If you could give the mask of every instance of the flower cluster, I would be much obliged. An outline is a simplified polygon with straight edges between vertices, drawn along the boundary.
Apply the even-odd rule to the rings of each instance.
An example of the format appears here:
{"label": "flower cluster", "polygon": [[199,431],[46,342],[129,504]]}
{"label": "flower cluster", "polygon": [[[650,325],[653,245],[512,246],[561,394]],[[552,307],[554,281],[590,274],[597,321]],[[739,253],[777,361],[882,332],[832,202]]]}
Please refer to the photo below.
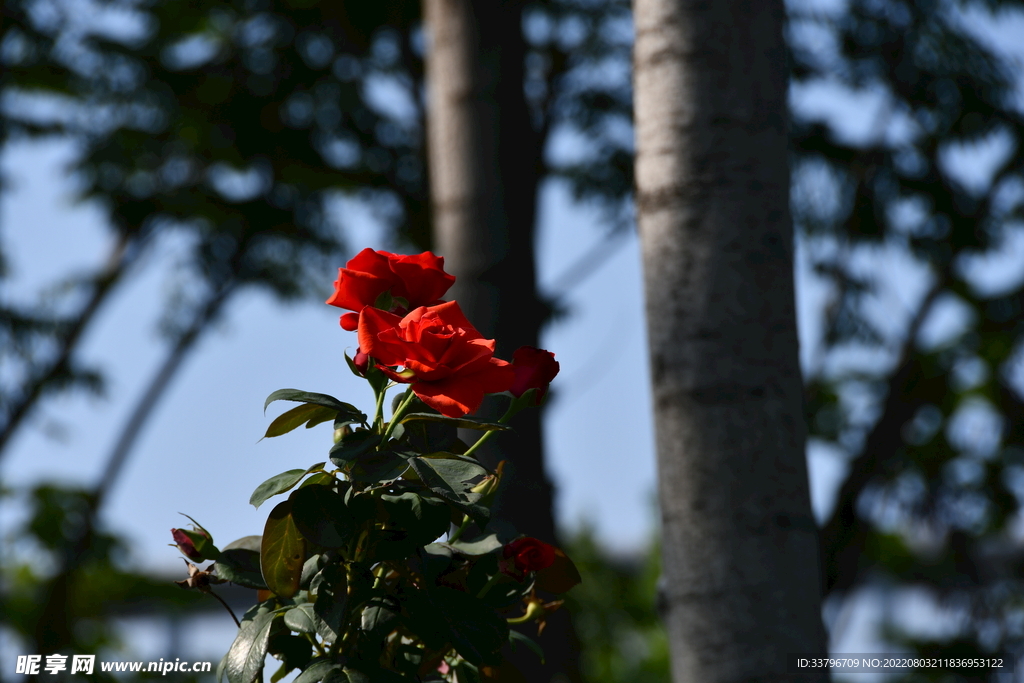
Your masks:
{"label": "flower cluster", "polygon": [[383,373],[395,382],[410,383],[414,393],[427,405],[448,417],[458,417],[475,412],[486,394],[509,391],[517,398],[534,388],[538,404],[560,367],[551,352],[524,346],[514,353],[512,364],[494,357],[495,341],[486,339],[466,318],[456,301],[439,301],[456,279],[443,271],[443,259],[428,252],[415,256],[403,256],[365,249],[340,270],[334,293],[326,303],[357,312],[343,315],[340,322],[345,330],[358,330],[357,368],[372,358]]}
{"label": "flower cluster", "polygon": [[[348,364],[353,373],[369,382],[376,399],[373,417],[330,395],[287,389],[272,393],[265,405],[281,400],[300,403],[271,422],[265,436],[276,437],[300,427],[333,422],[334,440],[327,461],[275,475],[256,488],[249,502],[258,507],[274,496],[289,494],[270,511],[262,536],[248,536],[218,549],[206,528],[172,529],[173,542],[187,559],[188,578],[177,584],[218,597],[212,586],[226,581],[257,589],[260,601],[240,618],[238,635],[218,671],[232,683],[253,683],[269,653],[283,662],[273,681],[298,668],[302,683],[332,680],[491,680],[498,666],[507,671],[501,652],[504,645],[540,647],[515,627],[532,622],[540,635],[547,615],[563,604],[557,596],[579,583],[579,572],[562,550],[539,539],[519,535],[503,524],[491,524],[490,508],[501,486],[504,462],[491,471],[475,458],[475,451],[522,409],[540,405],[559,369],[553,353],[532,347],[519,348],[508,361],[495,357],[495,340],[485,338],[468,320],[456,302],[441,299],[455,281],[435,254],[401,255],[365,249],[341,268],[328,304],[347,310],[341,317],[341,328],[356,332],[358,347]],[[495,422],[474,418],[486,395],[507,395],[506,413]],[[395,387],[408,387],[393,400],[390,419],[386,419],[386,395]],[[459,432],[480,434],[472,443],[463,442]]]}

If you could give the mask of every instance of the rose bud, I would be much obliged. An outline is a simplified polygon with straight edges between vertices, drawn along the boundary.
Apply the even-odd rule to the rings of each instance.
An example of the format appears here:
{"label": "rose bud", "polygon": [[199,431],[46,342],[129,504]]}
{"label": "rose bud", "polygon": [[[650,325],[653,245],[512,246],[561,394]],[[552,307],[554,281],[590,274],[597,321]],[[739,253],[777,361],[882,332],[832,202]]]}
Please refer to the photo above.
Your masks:
{"label": "rose bud", "polygon": [[361,375],[365,377],[369,364],[370,356],[360,350],[362,349],[357,348],[353,361],[353,365]]}
{"label": "rose bud", "polygon": [[536,404],[540,403],[546,392],[550,383],[559,371],[559,363],[554,360],[554,354],[548,351],[529,346],[522,346],[513,355],[512,366],[515,373],[515,379],[510,391],[516,398],[521,398],[529,389],[536,389]]}
{"label": "rose bud", "polygon": [[196,548],[191,538],[181,529],[172,528],[171,531],[174,542],[181,553],[190,559],[200,561],[204,558]]}
{"label": "rose bud", "polygon": [[555,559],[556,549],[550,545],[533,537],[524,537],[515,540],[505,545],[502,552],[502,558],[499,562],[499,571],[514,578],[522,579],[527,572],[541,570],[551,566]]}

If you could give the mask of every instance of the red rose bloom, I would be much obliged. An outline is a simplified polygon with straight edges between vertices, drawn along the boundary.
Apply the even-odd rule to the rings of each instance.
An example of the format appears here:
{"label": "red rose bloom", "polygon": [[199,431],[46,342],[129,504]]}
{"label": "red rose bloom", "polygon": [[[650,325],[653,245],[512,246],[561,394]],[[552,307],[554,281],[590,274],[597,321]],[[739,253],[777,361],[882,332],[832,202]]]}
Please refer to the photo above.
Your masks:
{"label": "red rose bloom", "polygon": [[381,294],[390,291],[391,297],[405,301],[397,301],[390,311],[402,315],[416,307],[441,303],[441,298],[455,281],[455,277],[444,272],[444,259],[429,252],[413,255],[398,255],[366,248],[347,263],[345,268],[340,268],[338,278],[334,283],[335,292],[325,303],[354,312],[341,315],[341,327],[350,331],[357,329],[359,312],[366,306],[373,306]]}
{"label": "red rose bloom", "polygon": [[548,351],[529,346],[524,346],[515,351],[512,362],[515,378],[510,391],[515,397],[519,398],[530,389],[537,389],[537,403],[541,400],[546,392],[550,383],[559,371],[559,363],[554,360],[554,354]]}
{"label": "red rose bloom", "polygon": [[[515,374],[510,364],[494,357],[495,342],[484,338],[467,320],[456,302],[452,301],[435,306],[417,308],[403,318],[371,307],[364,308],[360,314],[358,328],[359,349],[378,361],[378,366],[393,380],[412,384],[412,390],[426,404],[448,417],[459,417],[478,410],[485,394],[507,391],[512,384]],[[401,374],[387,366],[405,368]]]}
{"label": "red rose bloom", "polygon": [[502,553],[503,560],[499,562],[499,569],[504,573],[518,578],[530,571],[538,571],[548,568],[554,563],[556,552],[554,547],[533,537],[523,537],[510,542],[504,546]]}

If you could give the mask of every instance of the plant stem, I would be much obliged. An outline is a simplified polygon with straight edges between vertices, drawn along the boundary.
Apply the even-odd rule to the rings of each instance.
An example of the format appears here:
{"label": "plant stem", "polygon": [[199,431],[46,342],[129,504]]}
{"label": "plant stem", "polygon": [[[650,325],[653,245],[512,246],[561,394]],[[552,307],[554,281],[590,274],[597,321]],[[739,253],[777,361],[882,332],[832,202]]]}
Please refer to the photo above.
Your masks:
{"label": "plant stem", "polygon": [[470,523],[470,518],[466,515],[464,515],[464,518],[461,524],[458,528],[449,538],[447,543],[451,543],[457,541],[468,527]]}
{"label": "plant stem", "polygon": [[388,438],[401,419],[409,409],[416,394],[410,389],[407,393],[406,397],[393,414],[391,419],[383,435],[382,444],[386,444]]}
{"label": "plant stem", "polygon": [[383,423],[383,406],[385,397],[387,393],[388,388],[386,385],[379,393],[377,396],[375,412],[373,420],[375,427]]}
{"label": "plant stem", "polygon": [[503,576],[502,572],[496,572],[489,580],[481,589],[477,595],[477,599],[482,599],[493,586],[500,581]]}
{"label": "plant stem", "polygon": [[310,642],[321,656],[327,656],[327,653],[319,642],[318,642],[313,634],[307,633],[305,635]]}
{"label": "plant stem", "polygon": [[[518,399],[513,399],[510,403],[505,413],[498,419],[498,423],[502,424],[506,424],[522,407],[517,404]],[[464,456],[470,456],[490,438],[498,430],[488,430],[478,440],[463,453]]]}
{"label": "plant stem", "polygon": [[223,605],[230,615],[236,624],[236,626],[240,628],[240,622],[239,620],[225,600],[211,590],[206,592],[217,600]]}

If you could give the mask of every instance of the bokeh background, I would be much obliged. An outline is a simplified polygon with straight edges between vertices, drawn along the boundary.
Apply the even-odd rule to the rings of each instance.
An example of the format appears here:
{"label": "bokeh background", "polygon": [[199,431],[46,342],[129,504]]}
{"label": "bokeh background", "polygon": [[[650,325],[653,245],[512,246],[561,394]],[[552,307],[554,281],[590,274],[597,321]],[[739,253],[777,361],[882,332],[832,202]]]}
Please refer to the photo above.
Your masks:
{"label": "bokeh background", "polygon": [[[246,504],[253,487],[275,473],[314,462],[331,444],[328,426],[263,441],[265,395],[284,386],[324,392],[363,406],[371,397],[341,358],[356,342],[324,303],[338,267],[362,247],[415,252],[431,244],[423,139],[423,33],[416,3],[334,3],[330,10],[297,0],[202,3],[77,0],[5,1],[0,41],[0,429],[0,567],[0,680],[14,678],[15,655],[59,651],[108,652],[111,659],[221,658],[235,630],[218,606],[170,586],[183,568],[167,532],[194,516],[221,543],[260,531],[266,514]],[[796,271],[802,364],[808,388],[808,452],[814,513],[822,526],[827,596],[824,616],[834,652],[1021,650],[1024,555],[1019,509],[1024,490],[1024,371],[1020,352],[1024,272],[1024,9],[1011,1],[792,1],[787,4],[791,68],[793,208],[798,237]],[[639,257],[631,214],[630,23],[628,4],[615,0],[549,0],[522,5],[526,95],[544,141],[535,243],[538,287],[550,310],[541,342],[562,364],[543,418],[545,466],[556,487],[556,519],[586,578],[570,606],[582,649],[580,681],[667,681],[667,652],[656,612],[657,548],[654,459]],[[75,569],[59,591],[73,628],[54,633],[45,611],[70,556]],[[83,549],[68,543],[95,507],[99,524]],[[138,408],[156,390],[150,412]]]}

